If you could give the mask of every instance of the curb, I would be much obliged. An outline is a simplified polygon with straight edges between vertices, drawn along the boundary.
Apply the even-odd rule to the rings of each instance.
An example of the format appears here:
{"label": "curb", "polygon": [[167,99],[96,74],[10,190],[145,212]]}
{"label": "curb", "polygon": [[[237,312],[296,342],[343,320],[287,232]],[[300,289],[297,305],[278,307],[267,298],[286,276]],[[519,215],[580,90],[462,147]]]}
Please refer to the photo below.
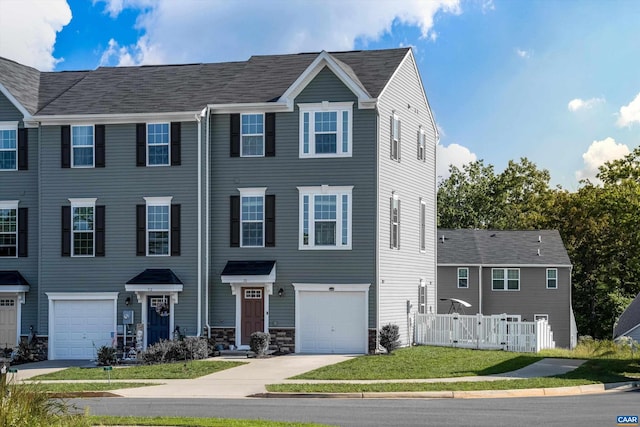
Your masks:
{"label": "curb", "polygon": [[426,399],[449,398],[468,399],[475,398],[507,398],[530,397],[559,396],[567,396],[587,394],[595,394],[609,392],[616,392],[640,389],[640,381],[628,382],[601,384],[594,384],[575,386],[547,388],[516,389],[506,390],[451,391],[398,392],[370,392],[348,393],[302,393],[280,392],[270,392],[255,394],[247,397],[268,398],[323,398],[346,399]]}

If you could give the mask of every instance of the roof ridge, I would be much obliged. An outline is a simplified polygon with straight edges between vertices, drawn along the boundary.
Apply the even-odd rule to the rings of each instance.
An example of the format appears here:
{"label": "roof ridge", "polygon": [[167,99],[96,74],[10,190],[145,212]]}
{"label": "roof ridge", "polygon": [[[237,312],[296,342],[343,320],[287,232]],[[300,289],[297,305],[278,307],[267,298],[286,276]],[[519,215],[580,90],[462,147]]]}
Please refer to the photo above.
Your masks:
{"label": "roof ridge", "polygon": [[[45,104],[41,106],[37,109],[36,115],[42,110],[66,93],[72,88],[76,86],[79,83],[84,80],[91,71],[88,71],[88,72],[65,89],[59,93]],[[38,87],[38,99],[40,99],[40,94],[41,92],[40,87],[41,83],[41,79],[40,79]]]}

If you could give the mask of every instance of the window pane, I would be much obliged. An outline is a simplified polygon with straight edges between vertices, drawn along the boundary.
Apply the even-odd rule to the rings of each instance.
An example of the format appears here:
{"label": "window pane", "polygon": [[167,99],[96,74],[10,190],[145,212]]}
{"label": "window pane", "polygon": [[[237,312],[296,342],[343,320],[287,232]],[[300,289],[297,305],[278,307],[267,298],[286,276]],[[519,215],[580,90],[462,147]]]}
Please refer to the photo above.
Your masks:
{"label": "window pane", "polygon": [[86,255],[93,255],[93,239],[94,235],[93,232],[74,232],[73,234],[74,242],[73,240],[74,249],[73,254],[77,256]]}
{"label": "window pane", "polygon": [[149,165],[168,165],[169,161],[169,155],[168,157],[169,149],[168,145],[159,145],[157,146],[149,146]]}
{"label": "window pane", "polygon": [[553,269],[549,269],[548,271],[547,269],[547,277],[550,279],[555,279],[557,276],[557,270]]}
{"label": "window pane", "polygon": [[242,197],[242,221],[263,221],[263,196],[250,196],[248,197]]}
{"label": "window pane", "polygon": [[250,135],[263,134],[263,114],[242,114],[242,126],[241,131],[243,135]]}
{"label": "window pane", "polygon": [[466,269],[459,269],[458,272],[459,277],[462,278],[467,278],[468,276],[468,270]]}
{"label": "window pane", "polygon": [[336,195],[316,195],[314,198],[314,219],[319,220],[334,220],[337,218],[336,213]]}
{"label": "window pane", "polygon": [[309,242],[309,195],[304,195],[303,198],[303,244],[308,246]]}
{"label": "window pane", "polygon": [[315,149],[316,154],[336,154],[336,134],[316,134],[315,137],[316,140]]}
{"label": "window pane", "polygon": [[165,206],[148,206],[148,222],[147,226],[149,230],[169,230],[169,206],[163,205]]}
{"label": "window pane", "polygon": [[315,245],[322,246],[335,246],[336,242],[336,222],[317,221],[315,224]]}
{"label": "window pane", "polygon": [[249,196],[245,197],[242,197],[241,208],[242,232],[242,246],[263,246],[263,240],[264,198],[261,196]]}
{"label": "window pane", "polygon": [[72,126],[72,147],[85,146],[93,146],[93,142],[94,137],[93,132],[93,126]]}
{"label": "window pane", "polygon": [[315,132],[337,132],[337,112],[315,112]]}
{"label": "window pane", "polygon": [[15,257],[17,252],[17,209],[0,209],[0,257]]}
{"label": "window pane", "polygon": [[348,245],[348,195],[342,195],[342,245]]}
{"label": "window pane", "polygon": [[314,112],[315,138],[315,150],[316,154],[337,153],[337,112]]}
{"label": "window pane", "polygon": [[243,234],[242,239],[243,239],[242,244],[244,246],[263,246],[263,222],[247,222],[242,225]]}
{"label": "window pane", "polygon": [[16,150],[10,151],[0,151],[0,169],[7,169],[9,170],[16,169]]}
{"label": "window pane", "polygon": [[149,233],[149,255],[169,255],[169,233],[166,231],[161,232],[153,231]]}
{"label": "window pane", "polygon": [[16,134],[17,134],[16,130],[6,129],[0,131],[0,149],[16,149],[17,145],[17,138]]}
{"label": "window pane", "polygon": [[349,143],[348,132],[349,128],[348,117],[348,111],[343,111],[342,114],[342,152],[346,153],[347,152],[349,151]]}
{"label": "window pane", "polygon": [[93,207],[77,207],[73,209],[73,231],[93,231]]}
{"label": "window pane", "polygon": [[242,136],[242,156],[263,156],[263,136],[261,135],[259,136]]}
{"label": "window pane", "polygon": [[0,233],[16,232],[16,209],[0,209]]}
{"label": "window pane", "polygon": [[148,165],[169,165],[169,123],[160,123],[158,124],[147,124],[147,131],[148,157]]}
{"label": "window pane", "polygon": [[310,153],[309,152],[309,114],[310,113],[307,112],[303,113],[303,152],[306,154]]}
{"label": "window pane", "polygon": [[82,148],[78,148],[74,147],[73,150],[74,161],[73,162],[74,166],[93,166],[93,147]]}

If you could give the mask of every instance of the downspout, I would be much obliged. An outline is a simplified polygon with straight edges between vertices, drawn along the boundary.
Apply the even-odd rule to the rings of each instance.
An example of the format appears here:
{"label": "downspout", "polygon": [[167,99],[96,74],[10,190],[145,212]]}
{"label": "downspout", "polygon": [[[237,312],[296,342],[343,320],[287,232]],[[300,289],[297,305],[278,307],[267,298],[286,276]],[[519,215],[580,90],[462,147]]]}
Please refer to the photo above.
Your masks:
{"label": "downspout", "polygon": [[[42,159],[42,127],[41,123],[38,123],[38,152],[37,163],[38,185],[38,206],[37,210],[38,216],[38,232],[37,241],[38,247],[37,278],[38,283],[37,292],[37,308],[38,306],[35,331],[40,330],[41,322],[41,295],[43,295],[42,288],[42,227],[42,169],[41,165]],[[49,332],[47,326],[47,337]],[[49,357],[51,356],[48,352]]]}
{"label": "downspout", "polygon": [[478,306],[478,313],[482,315],[482,288],[483,284],[482,277],[482,267],[480,264],[478,267],[479,281],[478,280],[479,285],[478,294],[479,299]]}
{"label": "downspout", "polygon": [[377,352],[379,348],[379,342],[378,338],[380,330],[380,292],[381,288],[380,267],[380,211],[379,207],[380,201],[380,157],[381,159],[379,142],[380,138],[380,120],[378,107],[376,110],[376,140],[375,144],[376,154],[376,174],[375,178],[376,186],[375,191],[376,195],[375,199],[377,208],[376,211],[376,226],[375,261],[375,280],[376,302],[375,306],[376,326],[375,351]]}
{"label": "downspout", "polygon": [[197,299],[198,303],[197,314],[197,336],[201,336],[202,332],[202,175],[201,177],[202,171],[202,131],[201,115],[196,114],[195,119],[197,122],[198,135],[197,139],[198,159],[198,199],[197,203],[198,215],[197,225],[198,233],[197,241],[198,249],[198,272],[197,276],[198,290],[198,295]]}
{"label": "downspout", "polygon": [[210,315],[209,302],[209,275],[210,230],[209,231],[210,223],[209,211],[210,201],[209,181],[210,177],[210,123],[211,117],[209,105],[202,111],[206,114],[205,129],[205,205],[205,274],[205,323],[207,330],[207,338],[211,338],[211,328],[209,316]]}

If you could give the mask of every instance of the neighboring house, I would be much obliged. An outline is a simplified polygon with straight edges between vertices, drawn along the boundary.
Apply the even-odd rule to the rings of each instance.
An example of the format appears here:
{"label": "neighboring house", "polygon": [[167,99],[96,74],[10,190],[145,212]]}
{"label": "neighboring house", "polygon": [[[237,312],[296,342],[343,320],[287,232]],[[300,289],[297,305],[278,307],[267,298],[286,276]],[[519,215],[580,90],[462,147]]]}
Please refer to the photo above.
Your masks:
{"label": "neighboring house", "polygon": [[508,314],[522,321],[527,320],[547,319],[553,332],[556,346],[572,348],[576,345],[577,333],[571,302],[571,263],[559,233],[554,230],[507,231],[462,229],[438,229],[437,257],[438,261],[438,313],[447,313],[451,307],[450,298],[460,299],[472,305],[464,313],[491,315]]}
{"label": "neighboring house", "polygon": [[614,328],[613,339],[617,339],[624,336],[628,336],[634,339],[635,341],[640,342],[640,294],[638,294],[617,320]]}
{"label": "neighboring house", "polygon": [[411,49],[257,56],[244,62],[110,68],[104,66],[93,71],[46,73],[0,58],[0,316],[0,338],[13,345],[33,327],[48,345],[49,359],[93,358],[99,345],[111,345],[121,335],[125,312],[133,310],[133,324],[127,332],[141,335],[143,347],[172,336],[177,327],[188,335],[209,335],[226,344],[246,345],[252,331],[268,331],[282,350],[321,353],[364,353],[376,348],[376,332],[387,322],[400,325],[403,345],[411,343],[411,316],[418,308],[435,310],[435,151],[437,132]]}

